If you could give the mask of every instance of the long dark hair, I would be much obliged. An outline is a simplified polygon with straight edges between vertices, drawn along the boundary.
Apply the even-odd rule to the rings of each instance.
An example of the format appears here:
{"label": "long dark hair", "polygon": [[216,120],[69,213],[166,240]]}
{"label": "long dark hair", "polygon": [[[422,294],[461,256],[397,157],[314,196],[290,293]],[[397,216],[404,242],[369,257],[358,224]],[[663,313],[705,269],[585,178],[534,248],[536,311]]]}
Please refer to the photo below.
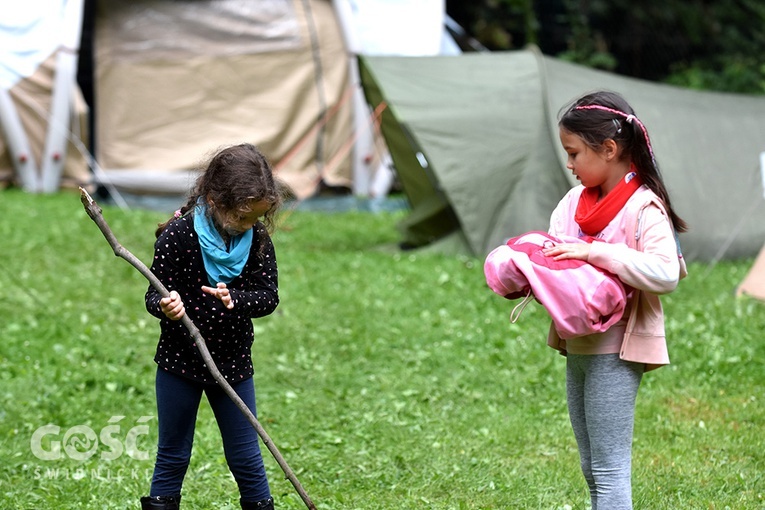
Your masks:
{"label": "long dark hair", "polygon": [[[175,216],[183,215],[195,207],[199,198],[214,205],[208,206],[208,214],[212,214],[212,208],[225,212],[242,210],[253,200],[260,201],[264,200],[274,205],[264,215],[261,226],[256,225],[256,235],[260,234],[260,228],[265,228],[266,232],[273,232],[275,225],[275,217],[287,190],[285,185],[274,177],[269,163],[263,154],[253,145],[245,143],[221,148],[210,159],[204,171],[197,180],[194,190],[189,194],[187,201]],[[156,232],[157,238],[176,216],[158,225]]]}
{"label": "long dark hair", "polygon": [[613,139],[622,149],[622,158],[628,159],[634,164],[643,183],[661,199],[665,206],[676,231],[680,233],[688,231],[688,225],[672,208],[670,198],[654,156],[649,136],[643,123],[636,117],[633,109],[623,97],[616,92],[598,91],[583,96],[561,110],[559,118],[559,127],[579,137],[593,150],[600,152],[606,140]]}

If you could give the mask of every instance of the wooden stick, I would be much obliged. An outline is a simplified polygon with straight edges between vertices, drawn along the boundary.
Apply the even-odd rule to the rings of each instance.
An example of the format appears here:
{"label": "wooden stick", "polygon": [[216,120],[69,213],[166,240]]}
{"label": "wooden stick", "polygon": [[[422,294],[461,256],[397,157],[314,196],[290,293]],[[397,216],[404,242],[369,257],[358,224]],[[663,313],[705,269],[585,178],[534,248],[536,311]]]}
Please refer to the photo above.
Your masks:
{"label": "wooden stick", "polygon": [[[214,378],[255,428],[258,434],[304,502],[309,510],[316,510],[315,506],[278,450],[269,436],[251,411],[221,374],[213,360],[202,336],[187,314],[180,319],[189,331],[205,364]],[[80,187],[81,201],[88,215],[96,224],[113,250],[115,255],[124,259],[137,269],[163,297],[169,296],[169,292],[147,266],[119,243],[102,215],[102,210],[85,189]]]}

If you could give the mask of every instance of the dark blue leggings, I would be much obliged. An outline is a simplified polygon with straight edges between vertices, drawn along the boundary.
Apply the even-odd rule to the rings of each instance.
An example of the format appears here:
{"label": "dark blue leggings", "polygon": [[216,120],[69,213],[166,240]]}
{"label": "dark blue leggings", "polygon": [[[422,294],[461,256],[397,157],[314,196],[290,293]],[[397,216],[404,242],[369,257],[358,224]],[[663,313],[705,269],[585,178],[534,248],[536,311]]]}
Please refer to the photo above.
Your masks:
{"label": "dark blue leggings", "polygon": [[[241,411],[225,392],[217,385],[201,384],[158,368],[156,379],[159,436],[156,460],[150,491],[150,496],[179,496],[191,456],[196,419],[202,393],[205,393],[216,418],[221,433],[226,460],[239,488],[241,498],[245,501],[261,501],[271,496],[256,431]],[[231,385],[252,412],[256,416],[254,381],[250,378]]]}

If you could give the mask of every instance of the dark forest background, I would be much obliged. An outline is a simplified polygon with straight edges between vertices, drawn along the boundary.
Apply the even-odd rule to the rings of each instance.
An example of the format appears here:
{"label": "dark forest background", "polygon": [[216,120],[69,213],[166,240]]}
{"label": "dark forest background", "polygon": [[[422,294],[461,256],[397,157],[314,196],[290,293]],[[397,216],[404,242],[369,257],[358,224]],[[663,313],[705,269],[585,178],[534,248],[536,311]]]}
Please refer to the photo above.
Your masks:
{"label": "dark forest background", "polygon": [[537,45],[544,54],[589,66],[637,78],[668,83],[689,88],[752,94],[765,94],[765,0],[446,0],[446,12],[486,49],[494,51],[520,49],[531,44]]}

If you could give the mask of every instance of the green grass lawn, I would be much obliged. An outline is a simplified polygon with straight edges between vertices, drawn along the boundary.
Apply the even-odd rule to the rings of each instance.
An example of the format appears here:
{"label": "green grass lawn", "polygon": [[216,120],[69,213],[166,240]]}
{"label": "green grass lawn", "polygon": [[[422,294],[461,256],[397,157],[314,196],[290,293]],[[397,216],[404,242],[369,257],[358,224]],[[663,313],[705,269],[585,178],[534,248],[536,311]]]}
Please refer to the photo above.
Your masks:
{"label": "green grass lawn", "polygon": [[[589,503],[565,406],[564,359],[544,344],[549,321],[540,305],[529,306],[515,325],[508,321],[513,304],[493,294],[484,283],[481,258],[398,251],[396,225],[404,213],[341,213],[291,212],[274,238],[279,263],[281,304],[273,316],[255,321],[254,361],[259,418],[319,509],[586,509]],[[125,261],[116,257],[72,191],[40,197],[10,190],[0,195],[0,509],[137,509],[139,497],[148,493],[156,432],[153,357],[159,322],[144,311],[145,279]],[[635,431],[633,488],[636,509],[765,509],[765,304],[733,296],[751,261],[707,265],[691,264],[689,278],[664,300],[672,365],[646,375],[639,395]],[[192,461],[184,486],[184,509],[236,509],[239,494],[223,460],[221,442],[209,406],[202,404]],[[154,228],[165,214],[105,208],[104,214],[120,242],[143,261],[151,262]],[[273,491],[279,509],[306,508],[269,453],[263,449]]]}

